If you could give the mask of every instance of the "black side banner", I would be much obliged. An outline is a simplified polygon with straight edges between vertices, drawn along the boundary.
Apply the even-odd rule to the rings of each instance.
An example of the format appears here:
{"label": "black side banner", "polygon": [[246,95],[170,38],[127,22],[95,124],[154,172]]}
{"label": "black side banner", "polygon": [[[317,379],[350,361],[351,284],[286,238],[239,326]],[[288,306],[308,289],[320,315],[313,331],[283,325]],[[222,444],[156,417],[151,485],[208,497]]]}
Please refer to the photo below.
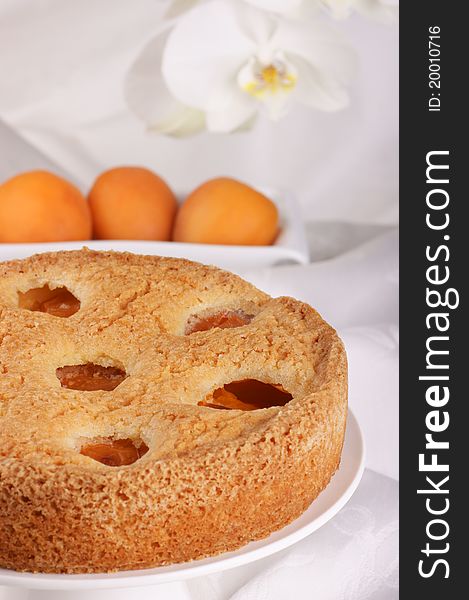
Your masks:
{"label": "black side banner", "polygon": [[463,565],[466,555],[465,543],[467,519],[461,515],[467,505],[466,462],[468,434],[466,420],[468,397],[464,378],[469,369],[468,357],[469,333],[465,311],[467,293],[468,193],[465,182],[469,169],[465,163],[467,155],[464,138],[468,129],[467,100],[465,96],[464,44],[468,38],[467,25],[456,4],[442,0],[427,0],[419,3],[401,3],[400,99],[401,113],[401,282],[400,295],[401,331],[401,455],[401,554],[401,598],[460,598],[468,568]]}

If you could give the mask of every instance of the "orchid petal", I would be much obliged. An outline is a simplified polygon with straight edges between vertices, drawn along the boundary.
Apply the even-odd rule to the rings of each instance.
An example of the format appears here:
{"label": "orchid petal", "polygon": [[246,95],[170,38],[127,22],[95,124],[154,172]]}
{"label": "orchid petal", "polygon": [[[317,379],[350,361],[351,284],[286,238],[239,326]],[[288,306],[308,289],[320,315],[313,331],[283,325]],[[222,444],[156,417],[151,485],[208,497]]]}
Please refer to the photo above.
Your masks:
{"label": "orchid petal", "polygon": [[292,100],[292,93],[280,90],[273,94],[266,95],[263,101],[263,107],[271,121],[277,122],[287,114],[289,105]]}
{"label": "orchid petal", "polygon": [[267,13],[254,7],[243,5],[239,0],[235,0],[232,6],[234,10],[238,25],[244,35],[256,45],[261,47],[267,44],[274,34],[277,27],[277,20]]}
{"label": "orchid petal", "polygon": [[271,43],[273,47],[281,48],[291,56],[296,55],[312,65],[317,71],[326,75],[331,80],[335,80],[342,85],[348,84],[357,70],[357,57],[354,50],[335,29],[322,21],[305,23],[301,22],[284,21],[278,29]]}
{"label": "orchid petal", "polygon": [[174,137],[185,137],[193,135],[205,129],[206,125],[206,118],[204,112],[182,106],[175,108],[171,114],[166,118],[157,123],[153,123],[148,126],[148,131],[159,133]]}
{"label": "orchid petal", "polygon": [[247,123],[251,121],[256,112],[256,106],[254,101],[240,92],[234,97],[232,103],[224,109],[216,111],[209,111],[206,116],[207,128],[210,131],[222,133],[227,133],[246,128]]}
{"label": "orchid petal", "polygon": [[254,112],[251,117],[237,128],[238,129],[233,130],[233,133],[241,132],[245,132],[249,131],[253,128],[257,121],[259,116],[257,112]]}
{"label": "orchid petal", "polygon": [[234,93],[233,81],[241,66],[256,49],[255,45],[238,26],[236,12],[231,3],[216,0],[197,7],[183,16],[169,35],[162,62],[163,75],[172,94],[181,102],[202,110],[213,111],[221,110],[230,105],[230,91]]}
{"label": "orchid petal", "polygon": [[171,95],[162,76],[160,67],[162,54],[167,38],[167,32],[163,32],[154,38],[144,47],[127,74],[124,85],[124,92],[126,101],[131,110],[147,124],[150,130],[157,131],[170,135],[190,135],[204,128],[204,116],[202,112],[182,104]]}

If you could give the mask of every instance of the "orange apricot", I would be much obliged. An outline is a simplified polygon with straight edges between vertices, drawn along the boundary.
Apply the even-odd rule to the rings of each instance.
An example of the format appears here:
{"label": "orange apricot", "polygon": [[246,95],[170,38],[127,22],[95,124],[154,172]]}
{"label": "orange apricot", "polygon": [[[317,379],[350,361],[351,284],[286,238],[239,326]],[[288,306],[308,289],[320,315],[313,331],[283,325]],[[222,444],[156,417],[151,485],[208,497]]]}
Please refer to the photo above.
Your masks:
{"label": "orange apricot", "polygon": [[52,173],[45,171],[31,171],[17,175],[0,185],[0,242],[7,243],[25,243],[87,240],[91,237],[91,217],[88,205],[84,197],[76,187],[64,179]]}
{"label": "orange apricot", "polygon": [[234,328],[249,324],[254,316],[247,314],[240,310],[222,310],[209,315],[201,316],[194,315],[189,317],[185,330],[185,335],[189,335],[193,333],[207,331],[214,328],[219,328],[223,329],[228,328]]}
{"label": "orange apricot", "polygon": [[93,219],[93,228],[95,239],[164,240],[170,239],[174,219],[177,208],[177,201],[169,186],[158,176],[148,169],[139,167],[117,167],[104,172],[97,178],[89,194],[88,198]]}
{"label": "orange apricot", "polygon": [[130,438],[115,440],[109,439],[96,443],[91,443],[82,447],[80,453],[108,466],[115,467],[133,464],[146,453],[149,449],[143,441],[138,448]]}
{"label": "orange apricot", "polygon": [[178,212],[173,233],[173,241],[213,244],[244,245],[269,245],[273,243],[278,233],[278,212],[274,203],[264,195],[245,184],[230,178],[217,178],[203,184],[190,194]]}

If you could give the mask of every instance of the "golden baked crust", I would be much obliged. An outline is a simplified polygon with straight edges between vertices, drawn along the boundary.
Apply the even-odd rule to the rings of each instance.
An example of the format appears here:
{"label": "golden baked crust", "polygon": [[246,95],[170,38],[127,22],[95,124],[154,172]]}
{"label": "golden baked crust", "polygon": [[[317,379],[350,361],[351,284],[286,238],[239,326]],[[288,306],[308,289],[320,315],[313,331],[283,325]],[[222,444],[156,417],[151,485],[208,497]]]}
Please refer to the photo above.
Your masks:
{"label": "golden baked crust", "polygon": [[[339,464],[344,436],[347,406],[346,355],[336,332],[308,305],[287,297],[273,299],[233,274],[185,260],[85,250],[53,253],[0,264],[0,567],[29,571],[74,573],[143,568],[190,560],[229,551],[266,536],[298,517],[327,485]],[[294,396],[288,404],[254,411],[218,410],[197,404],[211,392],[230,381],[256,379],[281,386]],[[62,388],[55,372],[59,366],[89,363],[123,368],[128,376],[115,390],[86,392]],[[150,450],[134,464],[112,468],[79,453],[84,440],[111,437],[142,440]],[[66,286],[82,303],[79,311],[66,319],[18,307],[18,293],[47,285],[51,288]],[[189,316],[216,308],[242,310],[255,317],[250,324],[230,329],[216,329],[183,335]]]}

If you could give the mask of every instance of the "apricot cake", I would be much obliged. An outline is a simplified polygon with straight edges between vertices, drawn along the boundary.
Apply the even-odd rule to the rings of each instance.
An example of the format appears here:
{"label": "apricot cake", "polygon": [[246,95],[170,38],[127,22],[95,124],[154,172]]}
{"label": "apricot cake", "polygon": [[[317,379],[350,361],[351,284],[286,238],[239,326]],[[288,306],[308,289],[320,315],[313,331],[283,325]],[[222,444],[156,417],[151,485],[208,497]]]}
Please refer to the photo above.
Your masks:
{"label": "apricot cake", "polygon": [[231,273],[185,260],[85,250],[44,254],[24,260],[0,263],[0,567],[33,572],[88,573],[151,567],[216,555],[269,535],[298,517],[327,485],[339,464],[344,436],[347,407],[346,355],[336,332],[310,306],[288,297],[272,298]]}

